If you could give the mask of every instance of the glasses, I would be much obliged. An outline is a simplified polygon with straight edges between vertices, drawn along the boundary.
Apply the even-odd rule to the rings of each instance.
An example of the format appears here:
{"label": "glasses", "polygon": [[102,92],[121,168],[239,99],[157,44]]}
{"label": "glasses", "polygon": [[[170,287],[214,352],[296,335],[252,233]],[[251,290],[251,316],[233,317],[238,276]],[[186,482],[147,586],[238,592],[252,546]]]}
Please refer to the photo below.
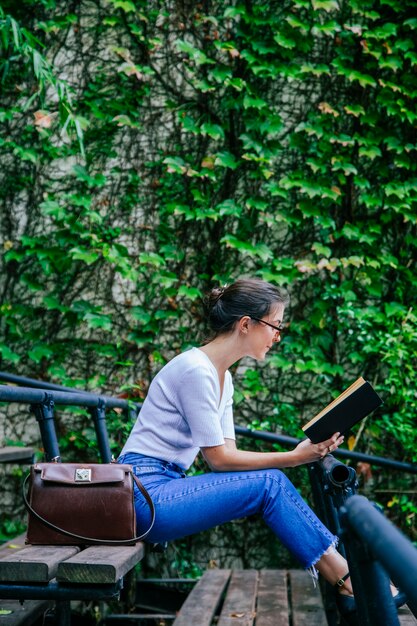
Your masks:
{"label": "glasses", "polygon": [[279,323],[279,325],[274,325],[262,319],[254,317],[251,316],[251,319],[262,323],[272,328],[278,333],[280,333],[285,329],[286,325],[282,323]]}

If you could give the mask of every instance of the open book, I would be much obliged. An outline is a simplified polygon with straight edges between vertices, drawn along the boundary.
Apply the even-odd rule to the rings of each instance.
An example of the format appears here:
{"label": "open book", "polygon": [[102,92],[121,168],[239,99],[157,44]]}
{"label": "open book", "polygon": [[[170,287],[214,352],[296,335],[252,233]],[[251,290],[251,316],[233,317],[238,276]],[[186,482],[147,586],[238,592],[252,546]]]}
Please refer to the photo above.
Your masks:
{"label": "open book", "polygon": [[314,444],[329,439],[336,431],[342,434],[382,404],[382,401],[369,382],[360,377],[348,388],[306,424],[302,428],[305,434]]}

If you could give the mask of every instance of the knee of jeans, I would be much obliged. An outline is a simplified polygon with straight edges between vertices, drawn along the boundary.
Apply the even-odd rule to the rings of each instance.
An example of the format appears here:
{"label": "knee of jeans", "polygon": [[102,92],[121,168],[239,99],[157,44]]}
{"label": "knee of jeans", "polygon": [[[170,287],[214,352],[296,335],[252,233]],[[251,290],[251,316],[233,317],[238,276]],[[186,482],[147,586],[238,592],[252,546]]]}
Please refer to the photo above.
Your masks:
{"label": "knee of jeans", "polygon": [[277,490],[279,491],[288,485],[290,481],[287,477],[281,470],[277,469],[270,469],[265,471],[263,475],[264,479],[264,483],[266,492],[268,493],[271,491]]}
{"label": "knee of jeans", "polygon": [[291,492],[296,491],[294,486],[290,480],[281,470],[277,469],[270,469],[265,471],[264,475],[265,489],[268,493],[272,491],[280,491],[284,488],[287,492]]}

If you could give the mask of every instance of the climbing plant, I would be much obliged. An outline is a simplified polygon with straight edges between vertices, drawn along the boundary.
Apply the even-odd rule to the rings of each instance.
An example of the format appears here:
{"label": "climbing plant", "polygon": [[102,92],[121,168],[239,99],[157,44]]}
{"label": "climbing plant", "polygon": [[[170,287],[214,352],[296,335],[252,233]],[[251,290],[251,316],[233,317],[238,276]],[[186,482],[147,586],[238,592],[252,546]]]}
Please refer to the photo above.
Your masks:
{"label": "climbing plant", "polygon": [[[235,371],[235,410],[239,423],[300,436],[300,426],[360,374],[371,381],[384,399],[383,407],[353,431],[347,445],[361,451],[416,462],[416,394],[413,383],[416,360],[416,164],[417,22],[412,1],[258,0],[219,2],[116,0],[24,0],[19,4],[4,0],[0,16],[2,40],[0,117],[1,183],[1,269],[0,348],[2,369],[108,393],[143,398],[153,374],[175,353],[205,338],[201,299],[210,286],[251,274],[289,288],[292,303],[286,315],[289,326],[280,345],[262,365],[248,361]],[[395,510],[394,491],[405,487],[399,478],[381,498]],[[409,508],[413,496],[406,495],[402,506],[415,533],[415,512]],[[111,429],[115,450],[121,445],[120,422]],[[388,479],[377,472],[377,485]]]}

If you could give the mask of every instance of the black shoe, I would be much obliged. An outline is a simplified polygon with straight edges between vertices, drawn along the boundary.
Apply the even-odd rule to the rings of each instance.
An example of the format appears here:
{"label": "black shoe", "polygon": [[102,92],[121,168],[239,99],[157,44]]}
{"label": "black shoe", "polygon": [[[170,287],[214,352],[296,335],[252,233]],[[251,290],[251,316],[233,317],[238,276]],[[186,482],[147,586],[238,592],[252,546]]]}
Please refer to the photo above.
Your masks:
{"label": "black shoe", "polygon": [[[336,596],[336,604],[338,608],[340,613],[343,615],[356,612],[356,604],[354,596],[337,593]],[[406,595],[400,591],[393,597],[394,603],[396,608],[403,606],[407,600]]]}

